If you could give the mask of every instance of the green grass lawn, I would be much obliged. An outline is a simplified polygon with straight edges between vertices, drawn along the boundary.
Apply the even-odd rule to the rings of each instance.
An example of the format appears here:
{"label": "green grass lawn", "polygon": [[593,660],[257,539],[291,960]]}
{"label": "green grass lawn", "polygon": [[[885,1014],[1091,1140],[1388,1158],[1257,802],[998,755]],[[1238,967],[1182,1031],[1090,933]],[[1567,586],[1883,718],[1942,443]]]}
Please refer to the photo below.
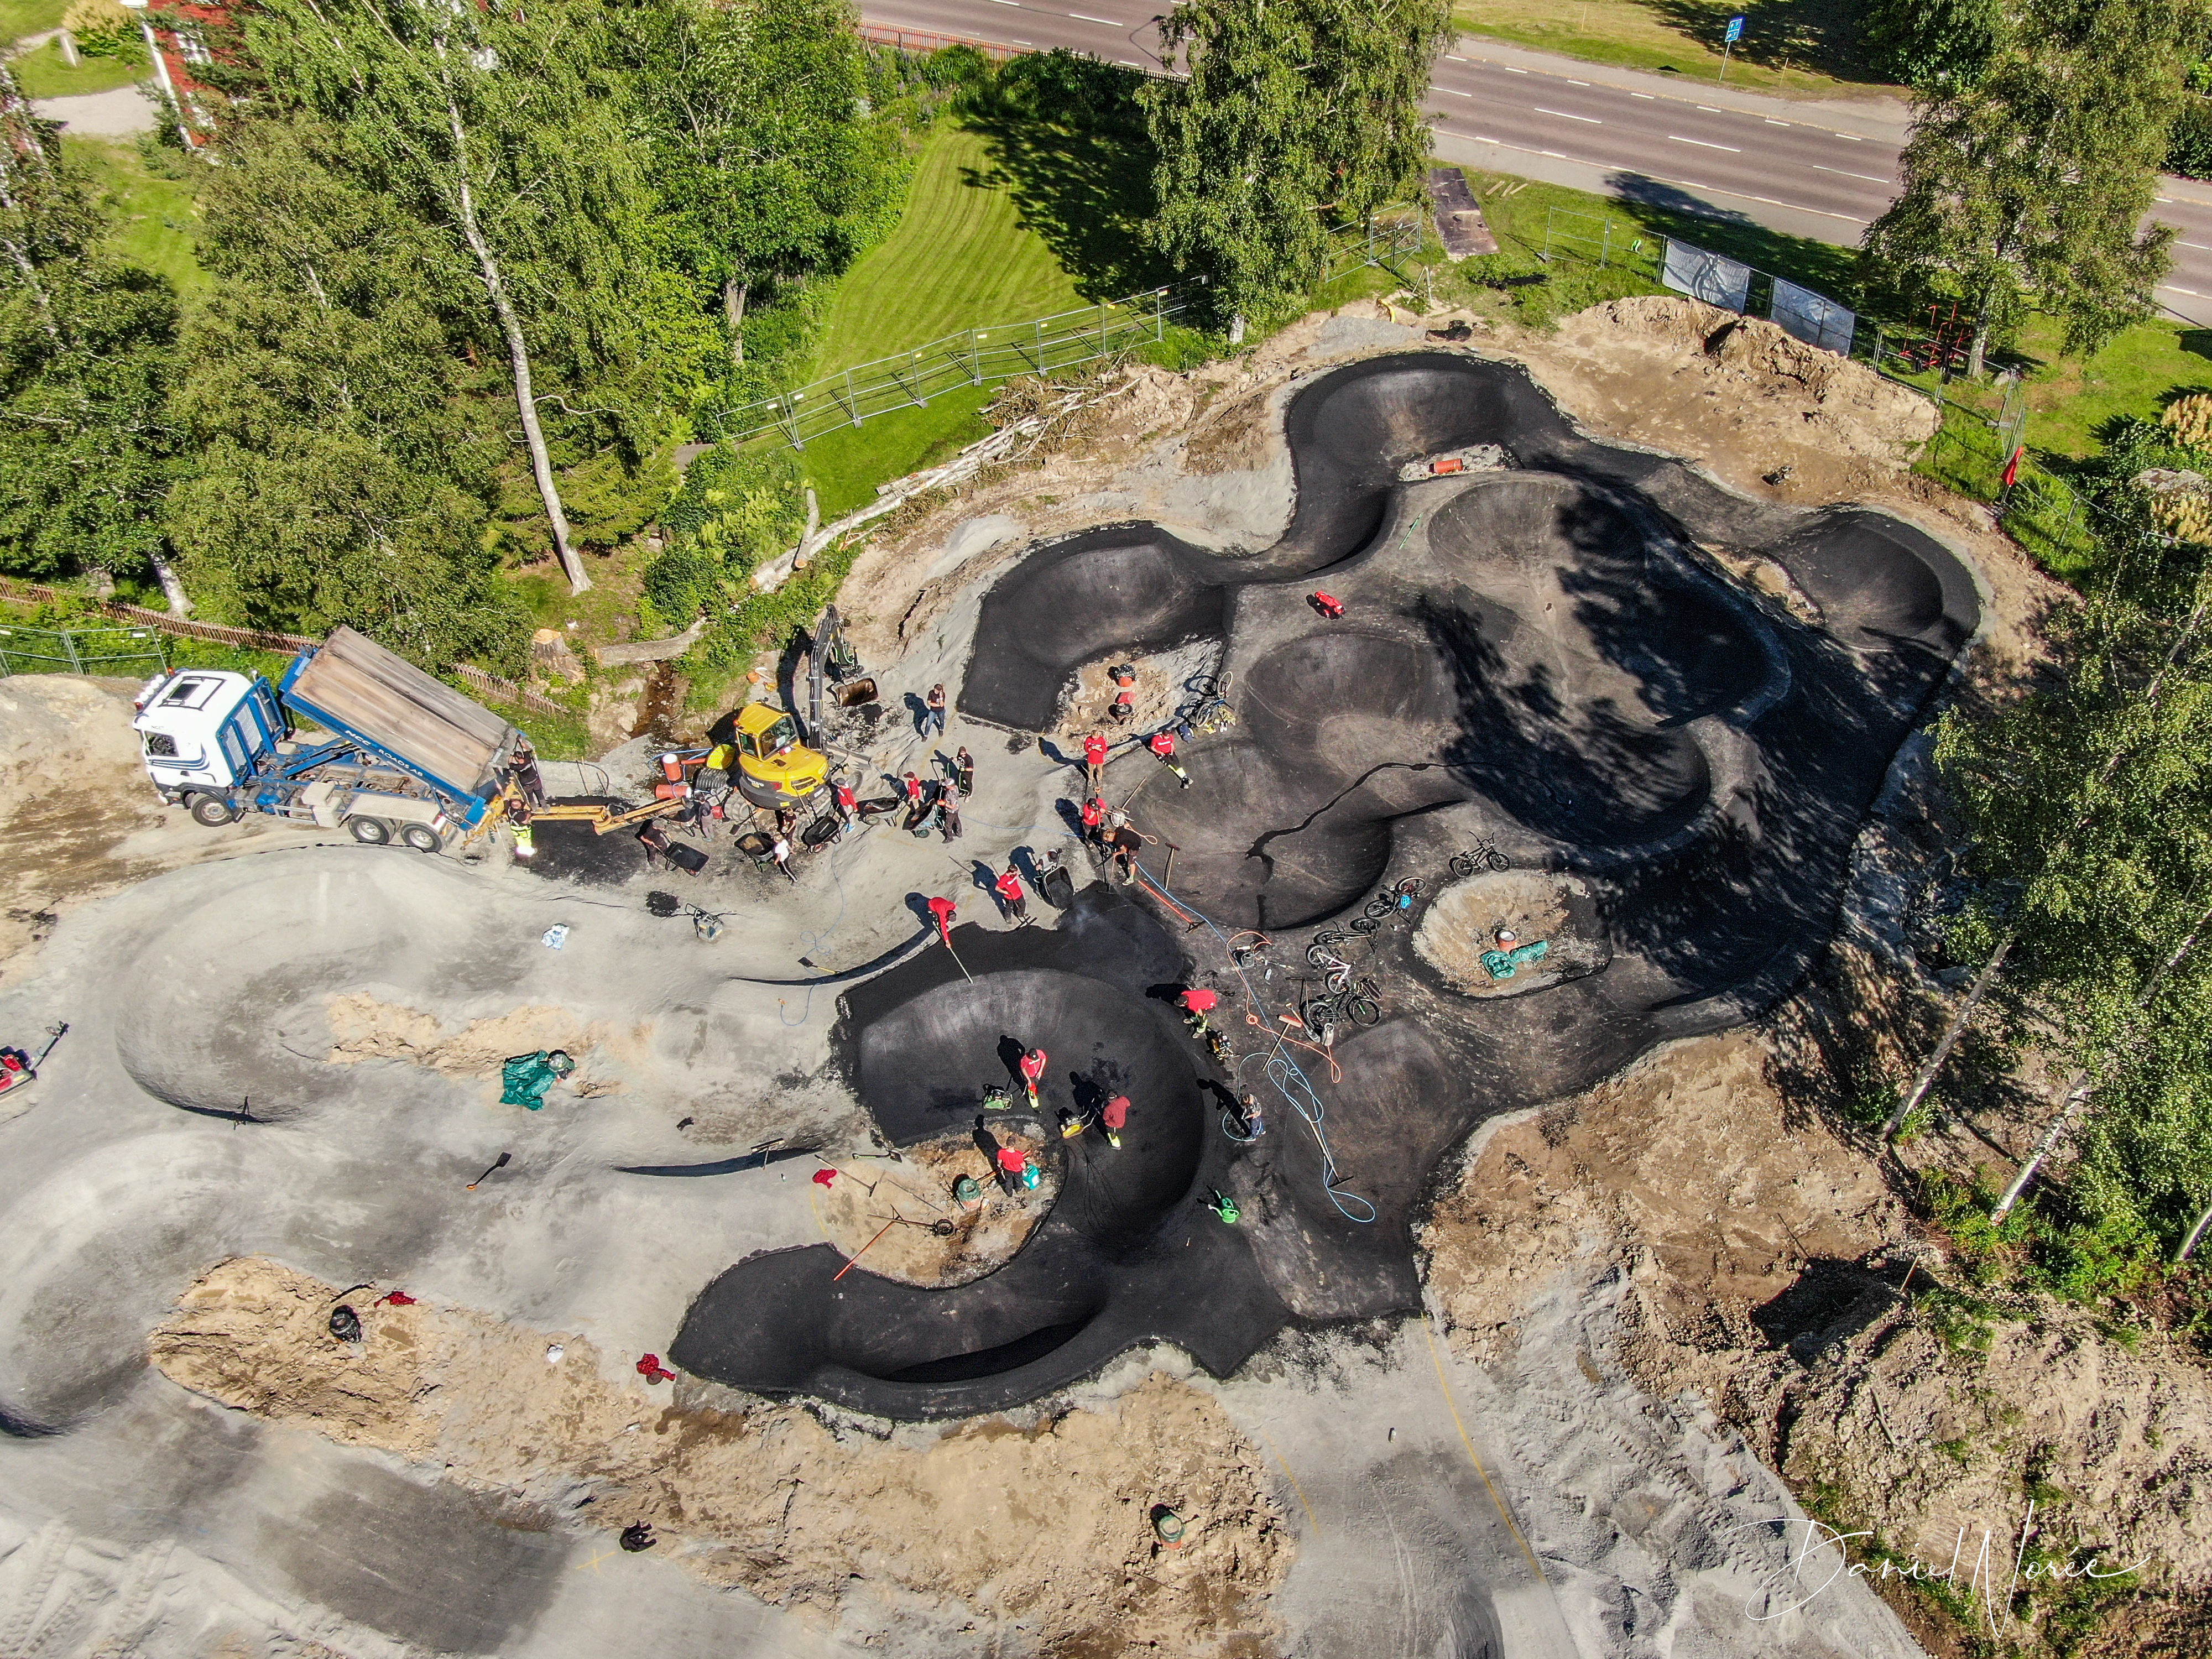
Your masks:
{"label": "green grass lawn", "polygon": [[1855,6],[1848,0],[1771,0],[1756,7],[1731,0],[1457,0],[1454,19],[1465,31],[1583,59],[1653,72],[1679,74],[1686,82],[1715,82],[1723,69],[1723,37],[1729,17],[1746,15],[1745,34],[1728,58],[1725,84],[1800,98],[1904,94],[1879,82],[1859,55]]}
{"label": "green grass lawn", "polygon": [[63,137],[64,157],[89,178],[99,205],[114,223],[106,247],[117,258],[161,272],[185,295],[204,289],[211,279],[195,257],[198,212],[195,189],[204,172],[204,165],[171,150],[156,151],[152,159],[129,141],[74,137]]}
{"label": "green grass lawn", "polygon": [[11,42],[22,37],[58,27],[69,0],[0,0],[0,41]]}
{"label": "green grass lawn", "polygon": [[52,41],[12,59],[10,64],[26,96],[35,99],[47,99],[104,92],[132,84],[150,73],[142,58],[125,60],[106,57],[83,57],[79,65],[71,68],[63,58],[58,41]]}
{"label": "green grass lawn", "polygon": [[1007,190],[981,182],[990,167],[981,137],[947,125],[932,133],[923,147],[906,208],[896,230],[858,262],[843,279],[826,316],[816,360],[816,374],[825,375],[972,327],[1023,321],[1083,307],[1085,303],[1042,238],[1024,228]]}

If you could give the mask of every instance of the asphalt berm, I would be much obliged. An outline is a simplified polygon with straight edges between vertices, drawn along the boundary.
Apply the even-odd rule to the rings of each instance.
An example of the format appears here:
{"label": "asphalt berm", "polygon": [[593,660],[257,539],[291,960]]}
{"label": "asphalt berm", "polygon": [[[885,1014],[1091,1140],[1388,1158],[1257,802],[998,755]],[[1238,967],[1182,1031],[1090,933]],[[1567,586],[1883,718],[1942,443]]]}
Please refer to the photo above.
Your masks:
{"label": "asphalt berm", "polygon": [[[857,1094],[892,1141],[912,1144],[969,1116],[1027,1046],[1054,1054],[1048,1109],[1103,1090],[1137,1099],[1141,1128],[1118,1153],[1088,1135],[1072,1144],[1061,1202],[1010,1264],[975,1285],[936,1292],[848,1276],[826,1245],[741,1261],[694,1304],[673,1352],[689,1370],[753,1390],[809,1392],[896,1419],[999,1410],[1072,1382],[1132,1344],[1168,1339],[1224,1376],[1287,1323],[1362,1320],[1420,1305],[1409,1225],[1438,1164],[1485,1117],[1589,1086],[1656,1042],[1737,1024],[1793,984],[1831,929],[1850,848],[1895,753],[1978,624],[1971,574],[1933,538],[1881,512],[1759,505],[1728,494],[1679,462],[1582,438],[1518,367],[1429,351],[1372,358],[1320,377],[1288,404],[1297,506],[1281,541],[1251,557],[1209,554],[1142,524],[1089,532],[1032,551],[987,594],[958,707],[967,718],[1049,735],[1085,666],[1218,638],[1240,721],[1182,747],[1188,788],[1136,748],[1109,768],[1107,790],[1151,840],[1139,900],[1091,889],[1052,933],[979,935],[961,948],[969,974],[934,951],[848,994],[839,1048]],[[1419,955],[1399,917],[1338,945],[1377,987],[1380,1020],[1343,1029],[1328,1054],[1291,1036],[1310,930],[1344,927],[1371,893],[1413,882],[1431,899],[1449,881],[1452,855],[1478,845],[1584,884],[1604,968],[1512,1000],[1469,998]],[[1754,599],[1704,562],[1698,542],[1771,557],[1818,609],[1819,626]],[[1185,981],[1217,986],[1232,1060],[1215,1066],[1179,1027],[1159,993]],[[1262,1094],[1276,1132],[1247,1145],[1218,1132],[1215,1091]],[[1502,447],[1505,467],[1401,483],[1407,465],[1479,444]],[[1249,928],[1274,940],[1247,969],[1231,969],[1228,937]],[[1243,1221],[1225,1228],[1199,1201],[1217,1187],[1239,1201]],[[1331,620],[1307,600],[1320,585],[1346,607]]]}

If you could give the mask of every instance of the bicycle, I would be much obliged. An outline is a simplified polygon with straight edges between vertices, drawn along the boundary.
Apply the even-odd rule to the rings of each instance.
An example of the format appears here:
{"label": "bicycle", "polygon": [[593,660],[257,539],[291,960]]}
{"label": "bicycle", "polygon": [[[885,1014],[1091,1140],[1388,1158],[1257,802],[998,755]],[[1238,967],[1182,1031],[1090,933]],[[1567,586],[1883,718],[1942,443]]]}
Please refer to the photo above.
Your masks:
{"label": "bicycle", "polygon": [[1328,988],[1332,993],[1341,991],[1350,980],[1353,967],[1350,962],[1327,949],[1317,941],[1308,948],[1307,957],[1310,964],[1324,971]]}
{"label": "bicycle", "polygon": [[1453,854],[1449,862],[1449,872],[1455,877],[1462,878],[1474,874],[1479,867],[1501,872],[1510,867],[1510,860],[1487,840],[1480,840],[1472,849]]}
{"label": "bicycle", "polygon": [[1352,932],[1369,934],[1378,930],[1383,921],[1392,915],[1409,913],[1414,901],[1421,893],[1423,884],[1419,878],[1409,877],[1369,901],[1361,916],[1350,922]]}
{"label": "bicycle", "polygon": [[1341,990],[1336,999],[1336,1011],[1361,1027],[1371,1027],[1378,1023],[1382,1012],[1378,987],[1373,978],[1364,978]]}

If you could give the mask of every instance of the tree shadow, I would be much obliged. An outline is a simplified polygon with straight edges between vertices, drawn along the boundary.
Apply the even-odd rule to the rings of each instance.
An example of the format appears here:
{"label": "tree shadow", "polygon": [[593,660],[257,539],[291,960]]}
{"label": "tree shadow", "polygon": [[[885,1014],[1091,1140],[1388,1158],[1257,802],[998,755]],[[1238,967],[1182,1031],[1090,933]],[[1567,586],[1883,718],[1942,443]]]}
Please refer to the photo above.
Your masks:
{"label": "tree shadow", "polygon": [[[1862,84],[1883,83],[1869,64],[1861,39],[1856,8],[1832,0],[1764,0],[1729,53],[1731,59],[1774,70],[1798,69]],[[1717,51],[1730,18],[1747,10],[1737,0],[1643,0],[1654,16]]]}
{"label": "tree shadow", "polygon": [[1146,244],[1143,229],[1157,213],[1152,179],[1156,157],[1135,94],[1146,81],[1139,72],[1059,50],[1015,59],[968,99],[964,125],[984,138],[994,166],[968,183],[1008,191],[1024,226],[1042,238],[1087,300],[1114,301],[1172,280],[1172,270]]}

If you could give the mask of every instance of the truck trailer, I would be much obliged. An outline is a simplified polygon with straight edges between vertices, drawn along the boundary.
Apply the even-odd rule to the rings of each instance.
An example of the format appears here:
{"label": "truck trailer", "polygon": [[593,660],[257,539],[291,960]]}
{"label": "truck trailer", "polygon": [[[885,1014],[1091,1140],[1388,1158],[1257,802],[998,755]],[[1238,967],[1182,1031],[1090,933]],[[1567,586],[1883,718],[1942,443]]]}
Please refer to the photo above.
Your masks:
{"label": "truck trailer", "polygon": [[[437,853],[495,820],[525,735],[511,725],[350,628],[340,627],[324,644],[300,653],[274,688],[263,676],[196,668],[173,669],[149,683],[137,696],[135,721],[149,776],[165,802],[185,804],[198,823],[220,826],[254,811],[322,829],[343,829],[356,841]],[[295,714],[323,729],[295,740]]]}

